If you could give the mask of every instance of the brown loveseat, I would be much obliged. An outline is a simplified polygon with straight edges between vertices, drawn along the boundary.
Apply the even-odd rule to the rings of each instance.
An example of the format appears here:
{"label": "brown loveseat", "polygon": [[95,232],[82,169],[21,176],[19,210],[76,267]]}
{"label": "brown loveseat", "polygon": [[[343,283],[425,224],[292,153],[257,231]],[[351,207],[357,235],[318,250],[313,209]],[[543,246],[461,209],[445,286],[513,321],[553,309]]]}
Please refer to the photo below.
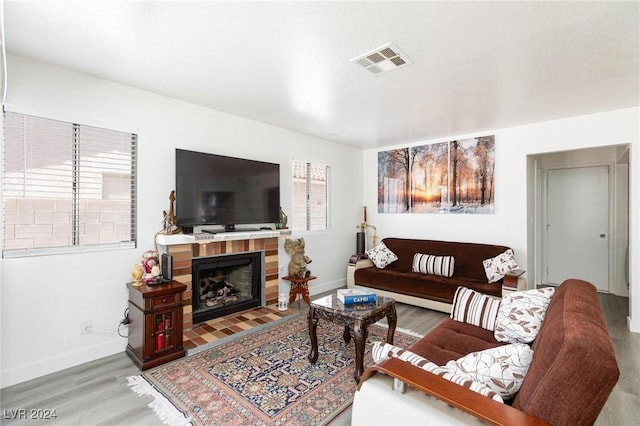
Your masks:
{"label": "brown loveseat", "polygon": [[[375,416],[375,403],[366,400],[367,381],[373,382],[385,378],[388,391],[392,396],[390,377],[373,374],[379,372],[399,379],[424,393],[485,421],[495,424],[521,424],[586,425],[594,423],[619,377],[615,354],[600,307],[595,286],[585,281],[569,279],[556,289],[537,337],[532,344],[533,358],[521,388],[509,405],[499,403],[399,359],[391,358],[365,369],[354,401],[353,424],[362,424],[362,407],[367,414]],[[493,336],[493,332],[447,318],[431,332],[408,349],[439,365],[473,352],[501,345]],[[386,401],[385,410],[393,409]],[[425,400],[434,400],[422,394]]]}
{"label": "brown loveseat", "polygon": [[[502,297],[502,280],[489,284],[483,264],[483,260],[492,258],[505,252],[509,247],[497,245],[415,239],[386,238],[382,241],[399,259],[382,269],[376,267],[369,259],[362,259],[347,267],[347,284],[348,288],[363,287],[375,290],[378,295],[391,297],[401,302],[450,313],[453,297],[458,286],[463,286],[485,294]],[[415,253],[420,253],[441,256],[453,256],[455,263],[453,276],[449,277],[412,272],[412,262]]]}

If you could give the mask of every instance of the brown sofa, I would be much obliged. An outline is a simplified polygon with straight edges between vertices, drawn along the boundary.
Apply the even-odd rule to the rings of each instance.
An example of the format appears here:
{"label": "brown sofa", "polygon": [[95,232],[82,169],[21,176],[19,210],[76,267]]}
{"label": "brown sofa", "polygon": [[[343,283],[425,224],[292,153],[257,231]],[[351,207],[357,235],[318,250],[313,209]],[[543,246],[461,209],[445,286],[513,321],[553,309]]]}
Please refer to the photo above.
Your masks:
{"label": "brown sofa", "polygon": [[[398,260],[381,269],[374,266],[369,259],[361,259],[354,263],[350,263],[347,269],[347,288],[363,287],[375,290],[378,295],[391,297],[401,302],[450,313],[453,297],[458,286],[464,286],[485,294],[502,297],[502,280],[494,283],[489,283],[483,265],[483,260],[494,257],[506,251],[509,247],[497,245],[415,239],[386,238],[382,240],[388,248],[398,256]],[[415,252],[440,256],[453,256],[455,263],[453,276],[447,277],[412,272],[412,263]]]}
{"label": "brown sofa", "polygon": [[[538,335],[532,344],[533,359],[521,388],[509,405],[501,404],[396,358],[391,358],[366,369],[361,379],[354,403],[354,424],[360,424],[362,403],[368,414],[372,408],[371,402],[366,403],[363,397],[368,379],[378,371],[397,378],[415,388],[471,415],[493,424],[543,424],[547,422],[554,425],[585,425],[594,423],[619,377],[615,354],[598,300],[595,286],[585,281],[570,279],[557,288],[552,298]],[[493,337],[493,332],[468,324],[447,319],[408,349],[440,365],[470,353],[501,345]],[[390,392],[391,383],[387,383]]]}

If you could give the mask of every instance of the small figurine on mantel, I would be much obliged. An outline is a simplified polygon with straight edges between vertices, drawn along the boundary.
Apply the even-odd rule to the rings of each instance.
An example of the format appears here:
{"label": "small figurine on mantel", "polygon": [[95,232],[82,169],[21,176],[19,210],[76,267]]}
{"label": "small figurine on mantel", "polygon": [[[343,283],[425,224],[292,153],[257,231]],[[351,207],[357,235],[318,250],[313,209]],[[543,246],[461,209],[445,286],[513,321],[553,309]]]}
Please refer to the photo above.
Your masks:
{"label": "small figurine on mantel", "polygon": [[301,278],[310,276],[310,271],[307,270],[307,265],[313,261],[309,257],[305,255],[305,242],[303,237],[298,239],[286,239],[284,246],[285,250],[291,257],[288,267],[288,275],[291,277],[297,277]]}
{"label": "small figurine on mantel", "polygon": [[276,225],[276,229],[288,229],[287,226],[288,218],[281,207],[280,206],[279,215],[279,221]]}
{"label": "small figurine on mantel", "polygon": [[182,232],[182,228],[176,225],[176,217],[174,212],[175,192],[176,191],[172,190],[169,197],[170,202],[170,206],[169,213],[163,210],[163,233],[167,235],[178,234]]}

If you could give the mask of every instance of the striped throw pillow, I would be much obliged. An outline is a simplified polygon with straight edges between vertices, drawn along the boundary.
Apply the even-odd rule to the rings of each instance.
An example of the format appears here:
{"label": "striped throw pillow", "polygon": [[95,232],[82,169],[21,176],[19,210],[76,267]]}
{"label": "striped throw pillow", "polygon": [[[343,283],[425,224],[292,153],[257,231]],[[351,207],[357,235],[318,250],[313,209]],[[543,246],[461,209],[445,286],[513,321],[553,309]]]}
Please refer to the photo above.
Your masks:
{"label": "striped throw pillow", "polygon": [[489,387],[485,384],[474,380],[470,377],[466,375],[451,373],[446,368],[438,366],[421,356],[409,351],[387,343],[375,341],[372,346],[372,356],[375,363],[382,361],[391,357],[397,358],[450,381],[501,403],[505,402],[500,394]]}
{"label": "striped throw pillow", "polygon": [[438,256],[419,253],[415,253],[413,258],[412,271],[426,274],[443,276],[445,277],[449,277],[453,276],[455,263],[453,256]]}
{"label": "striped throw pillow", "polygon": [[450,317],[455,321],[462,322],[477,326],[492,331],[494,331],[499,308],[500,307],[501,299],[474,291],[465,287],[460,286],[457,289],[453,299],[453,305]]}

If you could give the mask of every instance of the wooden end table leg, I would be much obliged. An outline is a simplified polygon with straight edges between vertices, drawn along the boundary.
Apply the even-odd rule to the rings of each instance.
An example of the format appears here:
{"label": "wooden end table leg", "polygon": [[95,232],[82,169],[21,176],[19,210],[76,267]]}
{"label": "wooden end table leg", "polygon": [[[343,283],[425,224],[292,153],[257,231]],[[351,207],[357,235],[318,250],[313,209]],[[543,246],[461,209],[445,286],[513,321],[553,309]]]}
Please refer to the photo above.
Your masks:
{"label": "wooden end table leg", "polygon": [[315,309],[310,305],[308,315],[308,326],[311,345],[310,353],[308,357],[309,361],[313,364],[317,361],[318,357],[317,327],[318,318],[314,318],[314,313]]}
{"label": "wooden end table leg", "polygon": [[307,304],[308,305],[310,305],[310,300],[308,286],[308,281],[306,281],[300,284],[300,291],[302,298]]}
{"label": "wooden end table leg", "polygon": [[355,348],[355,357],[356,355],[355,364],[354,378],[357,384],[359,382],[360,378],[364,370],[364,365],[363,367],[365,345],[367,337],[367,326],[359,320],[355,322],[353,329],[353,333]]}
{"label": "wooden end table leg", "polygon": [[293,282],[291,282],[290,289],[289,305],[290,304],[291,304],[295,301],[297,297],[298,291],[297,285]]}
{"label": "wooden end table leg", "polygon": [[389,344],[393,344],[394,335],[397,323],[397,315],[395,307],[395,303],[393,306],[392,304],[391,312],[387,315],[388,329],[386,342]]}

